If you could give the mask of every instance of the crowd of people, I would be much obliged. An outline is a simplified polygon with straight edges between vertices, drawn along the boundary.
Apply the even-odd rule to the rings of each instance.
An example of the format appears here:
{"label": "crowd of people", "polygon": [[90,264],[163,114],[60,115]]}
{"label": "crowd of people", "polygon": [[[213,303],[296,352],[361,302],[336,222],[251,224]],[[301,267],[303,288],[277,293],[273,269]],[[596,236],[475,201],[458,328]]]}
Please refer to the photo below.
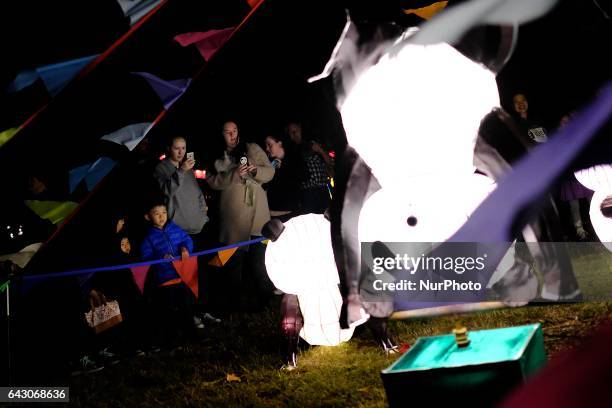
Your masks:
{"label": "crowd of people", "polygon": [[[165,155],[151,164],[142,163],[138,171],[142,184],[131,193],[132,199],[117,217],[109,257],[116,265],[172,258],[186,261],[195,252],[256,239],[262,237],[262,228],[273,217],[284,222],[297,215],[309,213],[322,213],[328,208],[331,192],[329,184],[333,169],[333,160],[318,142],[302,140],[300,123],[290,123],[280,134],[267,134],[261,145],[242,140],[237,122],[227,121],[220,127],[221,147],[206,166],[206,177],[198,179],[195,174],[195,164],[204,154],[191,150],[186,137],[173,135],[167,140]],[[165,350],[174,353],[188,340],[197,341],[206,337],[205,325],[219,323],[232,312],[261,310],[277,295],[281,294],[268,278],[265,267],[265,244],[259,242],[239,247],[219,272],[205,264],[216,254],[198,257],[197,278],[199,294],[171,262],[152,264],[143,287],[139,287],[131,269],[101,273],[87,274],[77,277],[81,295],[80,322],[72,355],[70,371],[74,374],[95,372],[128,356],[143,355]],[[107,305],[111,299],[117,301],[122,315],[122,324],[95,335],[83,312]],[[226,297],[228,288],[232,288],[232,297]]]}
{"label": "crowd of people", "polygon": [[[167,139],[165,157],[141,158],[128,164],[142,181],[131,191],[133,200],[116,219],[109,258],[117,265],[170,258],[186,261],[195,252],[260,238],[265,224],[273,218],[284,222],[300,214],[322,213],[328,208],[332,192],[330,184],[334,169],[333,157],[318,142],[304,138],[300,123],[287,123],[283,132],[264,134],[260,144],[243,140],[237,122],[227,120],[219,129],[220,150],[205,154],[191,150],[187,138],[173,134]],[[279,292],[268,278],[264,264],[265,245],[260,242],[239,247],[217,274],[213,268],[203,267],[215,254],[203,257],[197,270],[199,296],[171,262],[153,264],[143,285],[139,288],[130,269],[79,276],[78,281],[83,307],[79,309],[80,323],[72,360],[72,373],[96,372],[128,355],[142,355],[167,350],[174,352],[188,339],[205,338],[205,324],[219,323],[232,312],[262,309]],[[562,184],[557,196],[565,223],[565,240],[585,240],[593,237],[584,209],[592,192],[582,186],[570,175]],[[549,134],[543,125],[530,114],[526,95],[516,94],[513,98],[513,116],[528,149],[547,141]],[[109,299],[118,300],[124,323],[99,335],[94,335],[82,312],[107,304]],[[43,173],[35,173],[28,178],[28,196],[40,199],[58,199],[48,187]],[[39,223],[47,236],[53,231],[54,225],[27,214]],[[206,168],[206,178],[196,178],[196,163]],[[134,152],[145,151],[149,142],[145,138]],[[231,287],[234,293],[228,298],[226,287]],[[206,156],[214,158],[205,164],[201,158]]]}

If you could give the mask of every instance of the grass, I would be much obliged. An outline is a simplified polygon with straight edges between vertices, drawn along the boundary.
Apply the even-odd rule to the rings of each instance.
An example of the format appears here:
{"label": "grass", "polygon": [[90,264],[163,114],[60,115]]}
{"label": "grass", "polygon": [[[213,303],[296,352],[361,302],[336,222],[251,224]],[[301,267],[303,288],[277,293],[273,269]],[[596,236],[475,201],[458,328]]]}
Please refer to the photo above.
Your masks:
{"label": "grass", "polygon": [[[303,347],[300,353],[297,370],[290,372],[280,371],[283,340],[278,329],[279,307],[275,304],[260,313],[237,313],[216,327],[207,326],[206,340],[197,344],[188,344],[179,355],[160,354],[128,360],[95,374],[73,378],[70,387],[72,405],[87,407],[129,406],[150,407],[166,406],[177,407],[262,407],[324,406],[385,407],[387,402],[379,371],[390,365],[398,356],[385,356],[365,328],[358,328],[352,340],[337,347]],[[541,322],[548,358],[555,358],[561,351],[579,344],[599,322],[612,317],[612,302],[586,302],[578,304],[535,306],[492,310],[460,316],[461,322],[471,330],[476,330]],[[604,296],[612,287],[609,283],[612,256],[599,245],[572,248],[574,266],[583,291],[589,298]],[[457,315],[390,322],[390,331],[401,344],[413,344],[418,337],[450,333],[456,322]]]}
{"label": "grass", "polygon": [[[272,307],[261,313],[236,316],[209,330],[208,337],[203,343],[187,345],[181,354],[172,357],[162,353],[151,356],[132,359],[98,373],[74,378],[71,387],[71,399],[76,406],[139,406],[146,407],[169,406],[279,407],[284,406],[337,406],[386,407],[386,398],[379,372],[398,358],[385,356],[375,344],[367,330],[358,330],[352,340],[337,347],[306,347],[300,353],[297,370],[290,372],[280,371],[282,338],[278,332],[277,309]],[[472,330],[540,322],[543,328],[548,356],[553,358],[562,350],[578,344],[601,319],[612,317],[612,303],[584,303],[579,304],[529,307],[482,312],[461,317],[461,321]],[[418,337],[448,333],[455,326],[456,316],[404,321],[392,321],[389,327],[400,343],[413,344]],[[228,374],[234,375],[240,380],[228,381]]]}

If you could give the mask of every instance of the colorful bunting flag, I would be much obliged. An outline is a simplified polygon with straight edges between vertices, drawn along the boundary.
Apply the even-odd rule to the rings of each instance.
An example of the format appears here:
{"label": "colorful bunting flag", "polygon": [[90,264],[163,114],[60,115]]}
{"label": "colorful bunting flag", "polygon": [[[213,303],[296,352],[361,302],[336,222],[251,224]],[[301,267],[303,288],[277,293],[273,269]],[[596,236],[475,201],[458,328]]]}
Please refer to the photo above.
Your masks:
{"label": "colorful bunting flag", "polygon": [[174,267],[181,278],[181,279],[190,290],[192,291],[196,298],[198,298],[198,256],[192,256],[184,260],[176,260],[172,262]]}
{"label": "colorful bunting flag", "polygon": [[91,191],[96,184],[110,172],[117,162],[107,157],[102,157],[93,162],[70,170],[69,175],[69,189],[70,193],[74,192],[79,183],[84,180],[88,191]]}
{"label": "colorful bunting flag", "polygon": [[441,2],[436,2],[428,6],[423,7],[415,9],[405,9],[404,12],[406,14],[414,14],[424,19],[428,20],[447,6],[448,1],[439,1]]}
{"label": "colorful bunting flag", "polygon": [[35,82],[39,78],[42,80],[49,93],[54,96],[58,93],[85,67],[99,55],[94,55],[66,61],[54,64],[39,67],[34,70],[28,70],[20,72],[15,79],[9,86],[7,92],[16,92],[21,90]]}
{"label": "colorful bunting flag", "polygon": [[234,31],[234,27],[231,27],[223,29],[215,29],[204,32],[193,32],[181,34],[174,37],[174,40],[184,47],[193,44],[195,44],[203,58],[207,61],[218,51],[229,38]]}
{"label": "colorful bunting flag", "polygon": [[191,83],[191,78],[173,80],[169,81],[164,80],[152,74],[145,72],[133,72],[131,73],[145,78],[160,99],[165,109],[169,109],[172,104],[185,92]]}
{"label": "colorful bunting flag", "polygon": [[151,265],[145,265],[143,266],[139,266],[130,268],[132,272],[133,278],[136,285],[142,294],[144,292],[144,288],[145,282]]}
{"label": "colorful bunting flag", "polygon": [[117,0],[125,16],[130,18],[130,24],[133,25],[141,19],[145,15],[159,4],[163,0]]}
{"label": "colorful bunting flag", "polygon": [[39,77],[38,73],[34,70],[25,70],[20,72],[19,72],[11,84],[9,84],[6,90],[8,93],[12,93],[17,92],[29,86],[35,82]]}
{"label": "colorful bunting flag", "polygon": [[7,281],[0,286],[0,293],[3,293],[6,289],[8,286],[10,281],[7,280]]}
{"label": "colorful bunting flag", "polygon": [[112,169],[116,163],[115,161],[107,157],[100,157],[97,161],[93,163],[85,178],[86,187],[89,192],[97,185],[99,181],[107,175]]}
{"label": "colorful bunting flag", "polygon": [[152,126],[152,122],[145,122],[143,123],[131,124],[111,133],[101,137],[101,140],[105,140],[126,146],[131,152],[136,147],[145,136]]}
{"label": "colorful bunting flag", "polygon": [[59,202],[61,201],[48,201],[30,200],[26,200],[25,204],[41,218],[50,220],[53,224],[57,224],[61,222],[77,208],[78,204],[71,201]]}
{"label": "colorful bunting flag", "polygon": [[235,248],[231,248],[226,250],[220,251],[218,251],[217,255],[212,259],[209,261],[209,265],[214,266],[220,267],[224,266],[231,257],[237,250],[238,249],[236,246]]}
{"label": "colorful bunting flag", "polygon": [[19,127],[14,127],[0,132],[0,147],[6,143],[8,141],[19,131]]}

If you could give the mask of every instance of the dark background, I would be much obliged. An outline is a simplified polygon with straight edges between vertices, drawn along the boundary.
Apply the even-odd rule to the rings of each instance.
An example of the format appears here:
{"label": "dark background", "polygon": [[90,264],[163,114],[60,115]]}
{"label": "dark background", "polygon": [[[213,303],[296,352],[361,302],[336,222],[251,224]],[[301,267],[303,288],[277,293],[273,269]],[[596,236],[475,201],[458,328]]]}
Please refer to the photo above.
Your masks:
{"label": "dark background", "polygon": [[[221,126],[226,119],[236,120],[243,139],[261,141],[268,133],[279,132],[288,120],[302,120],[307,135],[320,140],[330,149],[340,148],[345,140],[340,117],[335,108],[335,93],[330,79],[307,85],[306,79],[321,72],[339,36],[345,21],[345,7],[357,24],[364,27],[392,21],[402,26],[420,24],[419,18],[402,14],[402,8],[419,7],[428,1],[354,1],[334,2],[319,0],[304,2],[265,0],[233,38],[206,65],[193,47],[182,48],[172,41],[172,36],[184,32],[236,26],[250,10],[244,1],[214,1],[174,0],[114,52],[90,74],[63,90],[32,123],[0,149],[0,174],[8,191],[17,193],[23,186],[25,177],[33,170],[43,171],[58,190],[67,188],[67,174],[70,169],[94,160],[101,154],[96,140],[105,134],[132,123],[153,120],[163,108],[155,95],[142,80],[131,75],[129,71],[147,71],[166,79],[194,77],[193,85],[147,136],[155,153],[162,151],[165,140],[174,135],[186,136],[191,150],[195,150],[199,169],[208,166],[222,145]],[[541,118],[548,128],[554,128],[562,115],[581,106],[592,97],[611,72],[607,53],[611,30],[610,22],[591,0],[563,0],[548,16],[520,27],[517,47],[508,64],[498,76],[502,104],[509,110],[512,94],[524,92],[529,100],[531,114]],[[91,265],[96,261],[96,235],[113,223],[112,219],[131,198],[125,195],[125,186],[139,182],[119,166],[99,188],[78,214],[33,262],[32,268],[50,270]],[[33,48],[14,45],[7,52],[20,68],[52,62],[51,51],[37,53],[45,43],[50,48],[53,42],[46,41]],[[34,20],[40,27],[57,26],[38,15]],[[84,34],[72,46],[79,50],[89,43]],[[42,39],[47,32],[59,36],[55,31],[37,31],[37,26],[29,26]],[[65,57],[68,51],[62,46],[54,58]],[[64,44],[69,48],[71,36],[62,36]],[[54,253],[52,263],[42,255]],[[17,35],[16,40],[25,41],[30,37]],[[110,31],[116,36],[125,26]],[[93,24],[97,17],[89,16]]]}

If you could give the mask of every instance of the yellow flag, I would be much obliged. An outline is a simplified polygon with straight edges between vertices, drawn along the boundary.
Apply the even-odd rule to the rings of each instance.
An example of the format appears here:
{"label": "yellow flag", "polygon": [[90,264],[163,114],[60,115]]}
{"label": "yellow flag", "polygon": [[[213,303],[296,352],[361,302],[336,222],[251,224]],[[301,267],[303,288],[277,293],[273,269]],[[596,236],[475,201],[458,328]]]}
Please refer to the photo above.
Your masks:
{"label": "yellow flag", "polygon": [[441,2],[436,2],[428,6],[420,8],[414,9],[405,9],[404,12],[406,14],[415,14],[420,17],[424,19],[428,20],[447,6],[448,1],[439,1]]}
{"label": "yellow flag", "polygon": [[220,267],[224,266],[231,257],[236,251],[239,248],[231,248],[226,250],[220,251],[219,250],[217,254],[209,263],[209,265],[214,266]]}
{"label": "yellow flag", "polygon": [[0,146],[4,145],[7,141],[11,139],[18,131],[20,127],[14,127],[0,132]]}
{"label": "yellow flag", "polygon": [[54,224],[58,224],[74,211],[78,205],[77,203],[70,201],[61,202],[57,201],[26,200],[25,204],[40,217],[49,220]]}

